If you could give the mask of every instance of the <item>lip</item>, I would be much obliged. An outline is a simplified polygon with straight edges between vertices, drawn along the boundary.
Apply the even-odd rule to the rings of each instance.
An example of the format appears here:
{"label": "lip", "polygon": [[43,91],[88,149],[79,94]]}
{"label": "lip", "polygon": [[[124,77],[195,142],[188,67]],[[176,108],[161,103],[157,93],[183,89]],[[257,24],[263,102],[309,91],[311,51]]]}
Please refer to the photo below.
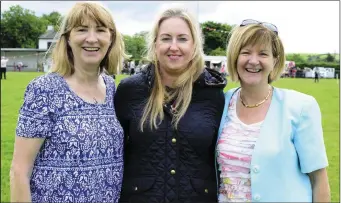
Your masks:
{"label": "lip", "polygon": [[[255,73],[253,74],[257,73],[259,73],[263,70],[262,69],[254,68],[245,68],[245,71],[249,73]],[[257,70],[257,69],[260,71],[256,72],[253,72],[248,70],[248,69]]]}
{"label": "lip", "polygon": [[168,55],[168,58],[171,60],[179,60],[181,57],[181,55]]}
{"label": "lip", "polygon": [[82,47],[82,49],[90,49],[88,48],[93,49],[98,49],[99,51],[100,47]]}

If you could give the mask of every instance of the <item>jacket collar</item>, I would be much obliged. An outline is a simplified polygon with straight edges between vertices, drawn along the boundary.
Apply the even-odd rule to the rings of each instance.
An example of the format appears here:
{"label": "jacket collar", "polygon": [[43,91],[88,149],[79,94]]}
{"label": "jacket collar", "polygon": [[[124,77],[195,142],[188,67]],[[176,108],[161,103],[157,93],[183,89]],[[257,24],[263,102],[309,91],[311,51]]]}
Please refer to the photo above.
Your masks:
{"label": "jacket collar", "polygon": [[[212,69],[206,68],[205,68],[203,72],[195,82],[194,81],[194,86],[204,86],[208,87],[225,88],[227,84],[227,79],[220,73]],[[142,74],[144,74],[146,78],[146,84],[148,85],[148,89],[151,90],[152,87],[154,82],[155,74],[155,68],[154,64],[151,63],[145,67],[142,71]]]}

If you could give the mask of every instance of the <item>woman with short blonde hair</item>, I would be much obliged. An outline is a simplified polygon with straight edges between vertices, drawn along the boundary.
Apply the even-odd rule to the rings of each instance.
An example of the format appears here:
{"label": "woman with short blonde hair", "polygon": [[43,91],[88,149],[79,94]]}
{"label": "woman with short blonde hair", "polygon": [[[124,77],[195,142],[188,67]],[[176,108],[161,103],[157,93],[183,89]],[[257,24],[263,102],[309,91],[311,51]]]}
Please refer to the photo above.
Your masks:
{"label": "woman with short blonde hair", "polygon": [[218,202],[330,202],[330,193],[326,169],[328,162],[324,143],[320,109],[316,99],[311,96],[292,90],[273,87],[272,82],[279,78],[283,70],[285,62],[285,55],[283,45],[279,36],[277,27],[269,23],[248,19],[233,29],[227,48],[228,68],[232,80],[240,83],[240,87],[229,90],[225,95],[225,105],[219,131],[216,152],[218,191]]}

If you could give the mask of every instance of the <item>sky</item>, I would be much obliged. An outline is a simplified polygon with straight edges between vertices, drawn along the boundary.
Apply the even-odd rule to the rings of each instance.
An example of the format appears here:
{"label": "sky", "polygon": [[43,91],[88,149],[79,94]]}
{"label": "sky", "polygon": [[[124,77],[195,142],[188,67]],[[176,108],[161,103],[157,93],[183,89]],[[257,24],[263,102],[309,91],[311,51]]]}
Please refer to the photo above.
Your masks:
{"label": "sky", "polygon": [[[253,19],[268,22],[277,26],[279,33],[284,45],[286,53],[339,53],[339,17],[340,1],[174,1],[102,1],[101,3],[111,10],[118,30],[124,34],[132,35],[141,31],[148,31],[160,11],[165,8],[176,5],[185,7],[196,17],[200,23],[207,21],[211,21],[233,25],[239,25],[243,19]],[[65,14],[74,5],[75,1],[1,1],[1,12],[7,11],[11,5],[19,5],[24,8],[34,11],[37,16],[55,11]]]}

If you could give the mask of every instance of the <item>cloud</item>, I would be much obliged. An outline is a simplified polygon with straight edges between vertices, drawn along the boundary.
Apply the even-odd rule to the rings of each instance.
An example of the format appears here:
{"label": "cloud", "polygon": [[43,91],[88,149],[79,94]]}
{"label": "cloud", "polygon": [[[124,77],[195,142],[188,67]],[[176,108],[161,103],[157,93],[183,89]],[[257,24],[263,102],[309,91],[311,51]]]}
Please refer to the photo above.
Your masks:
{"label": "cloud", "polygon": [[[122,33],[131,35],[142,31],[146,31],[150,29],[157,15],[163,9],[175,5],[179,5],[186,8],[197,17],[200,22],[213,21],[233,25],[237,25],[244,19],[250,18],[275,24],[279,30],[279,34],[284,44],[287,53],[329,53],[339,52],[339,1],[235,1],[178,1],[174,2],[170,1],[102,1],[112,12],[118,28]],[[63,14],[76,2],[74,1],[1,1],[1,12],[8,10],[9,6],[17,4],[27,9],[35,11],[37,15],[47,14],[53,11],[57,11]]]}

